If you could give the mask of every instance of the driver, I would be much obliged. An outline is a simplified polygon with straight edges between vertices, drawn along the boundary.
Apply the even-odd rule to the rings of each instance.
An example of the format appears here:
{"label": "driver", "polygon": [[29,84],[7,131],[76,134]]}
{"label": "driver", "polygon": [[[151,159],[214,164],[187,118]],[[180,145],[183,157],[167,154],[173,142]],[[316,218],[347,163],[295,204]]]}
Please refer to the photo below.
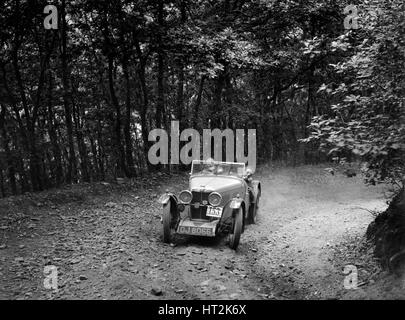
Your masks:
{"label": "driver", "polygon": [[214,174],[215,172],[215,163],[213,159],[212,158],[208,158],[205,163],[204,168],[202,172],[202,173],[207,174]]}

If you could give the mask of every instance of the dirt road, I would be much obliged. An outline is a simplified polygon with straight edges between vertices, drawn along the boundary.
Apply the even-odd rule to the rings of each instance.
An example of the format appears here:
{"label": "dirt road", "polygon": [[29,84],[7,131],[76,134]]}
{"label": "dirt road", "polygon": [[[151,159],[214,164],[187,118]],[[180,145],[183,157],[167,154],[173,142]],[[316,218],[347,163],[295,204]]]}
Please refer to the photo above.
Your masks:
{"label": "dirt road", "polygon": [[[167,188],[178,191],[187,186],[187,176],[168,177],[164,175],[129,184],[117,186],[105,183],[67,187],[62,190],[1,200],[0,205],[0,268],[0,299],[7,299],[255,299],[307,299],[344,298],[347,293],[343,286],[343,265],[356,263],[349,254],[350,246],[360,241],[372,216],[367,210],[382,209],[386,206],[381,188],[365,186],[359,177],[348,178],[341,174],[331,175],[321,167],[302,167],[278,169],[262,168],[257,176],[262,182],[262,197],[258,223],[247,227],[236,252],[228,248],[226,239],[209,239],[178,236],[172,245],[162,244],[159,206],[156,201],[159,194]],[[58,291],[46,290],[43,285],[44,277],[43,271],[46,264],[58,267]],[[363,273],[359,270],[359,277],[369,278],[371,272],[366,266]]]}

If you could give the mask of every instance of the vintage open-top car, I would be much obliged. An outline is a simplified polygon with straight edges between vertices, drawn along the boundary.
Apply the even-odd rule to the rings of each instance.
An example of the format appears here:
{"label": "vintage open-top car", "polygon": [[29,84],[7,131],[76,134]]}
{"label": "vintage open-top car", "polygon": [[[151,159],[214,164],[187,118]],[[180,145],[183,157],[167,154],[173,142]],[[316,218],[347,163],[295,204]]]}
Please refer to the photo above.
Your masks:
{"label": "vintage open-top car", "polygon": [[237,249],[246,222],[255,224],[261,192],[261,182],[252,179],[252,173],[250,169],[246,169],[244,163],[193,160],[192,165],[188,190],[181,191],[178,196],[168,191],[160,197],[159,201],[163,206],[162,218],[163,228],[163,241],[167,243],[171,242],[173,233],[210,237],[214,237],[219,234],[229,234],[229,246],[233,249]]}

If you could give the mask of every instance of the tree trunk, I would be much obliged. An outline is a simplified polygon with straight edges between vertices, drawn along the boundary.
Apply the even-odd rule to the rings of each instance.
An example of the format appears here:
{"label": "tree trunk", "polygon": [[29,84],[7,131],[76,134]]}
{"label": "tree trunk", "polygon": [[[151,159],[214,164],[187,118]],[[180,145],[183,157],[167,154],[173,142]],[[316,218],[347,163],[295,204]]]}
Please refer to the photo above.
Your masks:
{"label": "tree trunk", "polygon": [[178,80],[176,98],[177,118],[179,120],[180,126],[180,133],[183,129],[184,122],[183,118],[184,100],[184,70],[183,61],[180,60],[178,63]]}
{"label": "tree trunk", "polygon": [[65,0],[62,0],[61,11],[61,30],[62,50],[61,54],[62,66],[62,73],[63,95],[63,102],[64,106],[66,123],[68,143],[68,168],[66,178],[67,183],[77,182],[77,162],[74,148],[73,131],[73,124],[72,117],[71,104],[69,98],[69,79],[68,75],[67,52],[67,44],[66,46],[67,37],[66,10],[65,12],[66,7]]}
{"label": "tree trunk", "polygon": [[[310,65],[308,76],[308,88],[307,105],[304,120],[304,138],[307,138],[308,134],[308,126],[311,118],[311,114],[314,103],[313,91],[313,78],[314,68],[313,64]],[[304,160],[306,164],[309,161],[313,161],[312,157],[312,153],[308,152],[309,151],[307,147],[305,145],[304,154]]]}
{"label": "tree trunk", "polygon": [[93,176],[97,181],[100,180],[101,176],[99,166],[98,159],[98,155],[97,150],[94,139],[91,135],[89,137],[92,154],[92,159],[93,165],[92,163],[93,172]]}
{"label": "tree trunk", "polygon": [[76,141],[77,141],[80,160],[81,175],[84,182],[90,182],[90,178],[88,162],[88,155],[86,145],[84,141],[83,126],[81,122],[80,118],[84,116],[84,114],[80,114],[78,109],[80,108],[74,104],[72,104],[73,108],[73,110],[75,129]]}
{"label": "tree trunk", "polygon": [[157,63],[158,67],[157,82],[157,102],[155,119],[157,128],[162,128],[162,122],[164,111],[164,68],[163,37],[164,19],[163,4],[163,0],[159,0],[158,7],[158,22],[159,28],[158,35]]}
{"label": "tree trunk", "polygon": [[150,164],[147,158],[149,147],[148,134],[147,113],[149,105],[148,92],[146,82],[145,72],[146,64],[146,60],[143,56],[139,43],[134,36],[134,41],[139,61],[138,74],[141,86],[142,92],[142,98],[143,102],[142,107],[140,112],[141,124],[141,131],[143,143],[143,149],[146,159],[146,164],[149,170],[150,168]]}
{"label": "tree trunk", "polygon": [[221,72],[216,79],[215,84],[213,96],[210,113],[210,128],[219,128],[219,121],[220,117],[219,113],[222,108],[222,92],[224,85],[224,76],[222,72]]}
{"label": "tree trunk", "polygon": [[3,197],[7,196],[6,195],[4,182],[4,178],[3,171],[0,167],[0,188],[2,196]]}
{"label": "tree trunk", "polygon": [[14,162],[13,159],[9,145],[10,141],[5,124],[5,115],[6,111],[5,107],[1,104],[0,117],[0,132],[2,136],[3,143],[3,147],[5,152],[6,158],[8,177],[9,182],[11,191],[13,195],[16,195],[17,193]]}
{"label": "tree trunk", "polygon": [[[185,76],[184,72],[185,58],[181,55],[178,59],[177,63],[178,69],[178,78],[177,89],[176,100],[177,116],[180,126],[180,133],[183,129],[185,124],[184,123],[183,115],[184,113],[184,86]],[[186,1],[182,0],[180,8],[181,17],[181,21],[182,25],[187,21],[186,6],[185,2]]]}
{"label": "tree trunk", "polygon": [[[100,176],[98,177],[102,180],[105,180],[105,175],[104,158],[105,156],[104,152],[104,148],[102,136],[102,126],[100,118],[98,118],[97,123],[97,145],[98,151],[97,149],[98,159],[98,164]],[[99,112],[100,106],[98,103],[97,107]]]}
{"label": "tree trunk", "polygon": [[203,75],[201,78],[199,85],[198,93],[197,96],[196,101],[193,112],[193,124],[194,128],[197,128],[198,124],[199,114],[201,105],[203,90],[204,86],[204,82],[206,77]]}
{"label": "tree trunk", "polygon": [[116,112],[115,127],[116,152],[117,160],[117,175],[121,176],[124,174],[128,175],[125,164],[125,154],[123,146],[121,142],[121,112],[119,103],[115,92],[113,74],[113,69],[114,59],[111,53],[108,56],[108,76],[111,101]]}
{"label": "tree trunk", "polygon": [[225,89],[225,93],[224,98],[226,105],[226,114],[227,120],[226,118],[226,123],[223,124],[222,129],[225,129],[226,127],[230,128],[234,127],[232,126],[233,120],[233,112],[232,108],[233,100],[232,98],[233,94],[232,89],[231,78],[229,70],[229,69],[228,65],[225,69],[224,81]]}
{"label": "tree trunk", "polygon": [[48,127],[48,131],[52,147],[54,162],[55,171],[54,174],[55,181],[55,185],[58,186],[62,183],[63,175],[63,170],[61,158],[62,156],[58,141],[57,133],[56,132],[54,123],[55,119],[53,111],[53,107],[52,90],[53,85],[51,72],[49,77],[48,100],[48,122],[47,120]]}
{"label": "tree trunk", "polygon": [[131,134],[131,98],[130,83],[128,65],[128,59],[125,55],[122,62],[126,89],[126,111],[124,129],[124,135],[126,147],[126,157],[128,172],[131,178],[135,172],[133,154],[133,148]]}

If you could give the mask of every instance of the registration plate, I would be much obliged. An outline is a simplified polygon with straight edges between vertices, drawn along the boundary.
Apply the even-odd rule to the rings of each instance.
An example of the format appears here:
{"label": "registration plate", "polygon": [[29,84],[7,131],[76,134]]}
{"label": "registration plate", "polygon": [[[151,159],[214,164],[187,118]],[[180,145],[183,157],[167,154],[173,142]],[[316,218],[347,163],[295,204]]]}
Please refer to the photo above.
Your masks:
{"label": "registration plate", "polygon": [[179,233],[184,234],[194,235],[205,236],[213,236],[212,229],[212,228],[201,227],[191,226],[180,226],[178,230]]}
{"label": "registration plate", "polygon": [[220,218],[222,215],[222,209],[221,207],[217,207],[207,206],[207,210],[206,215],[207,216],[218,218]]}

